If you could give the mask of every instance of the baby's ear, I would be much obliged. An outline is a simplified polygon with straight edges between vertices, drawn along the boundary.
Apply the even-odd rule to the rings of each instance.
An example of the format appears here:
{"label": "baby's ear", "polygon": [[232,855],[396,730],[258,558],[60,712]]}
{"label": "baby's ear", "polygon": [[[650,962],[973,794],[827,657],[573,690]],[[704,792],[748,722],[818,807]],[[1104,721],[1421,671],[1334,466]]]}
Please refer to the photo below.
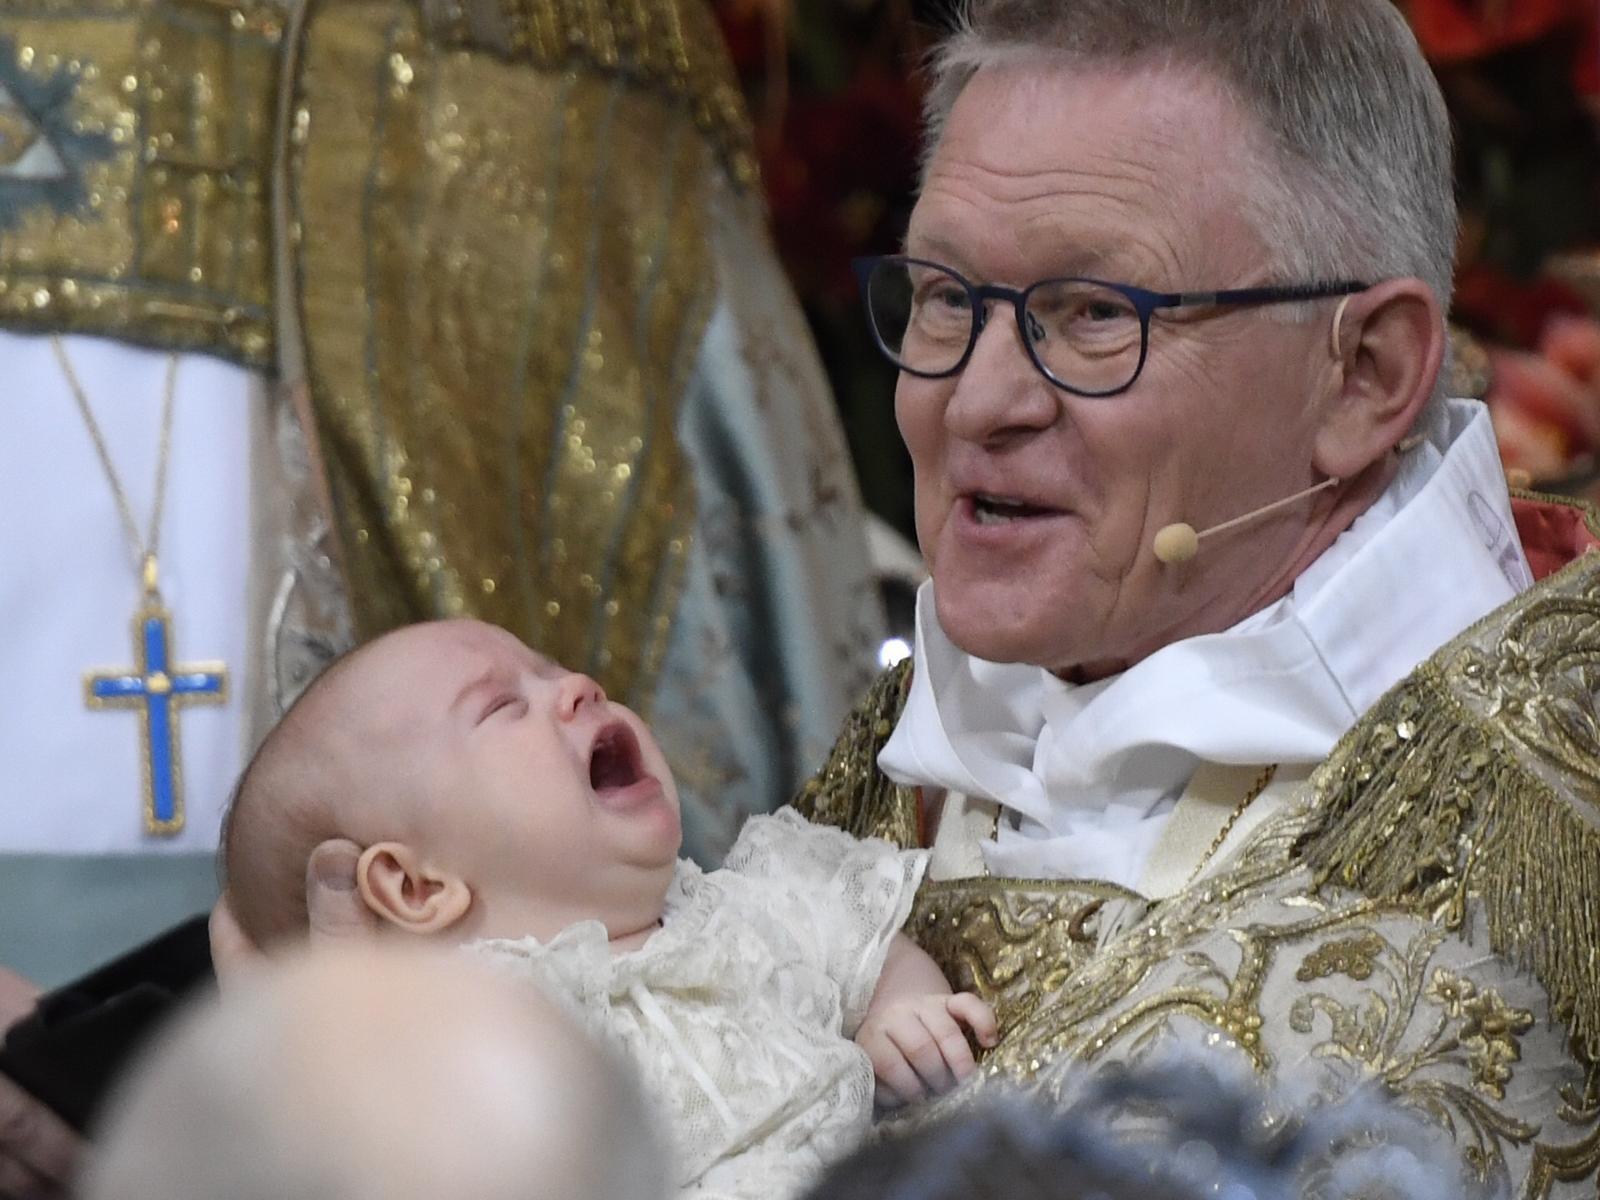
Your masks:
{"label": "baby's ear", "polygon": [[472,893],[465,881],[428,863],[411,847],[399,842],[382,842],[367,847],[358,860],[356,875],[357,887],[365,905],[381,919],[407,932],[426,935],[444,931],[463,918],[471,906]]}

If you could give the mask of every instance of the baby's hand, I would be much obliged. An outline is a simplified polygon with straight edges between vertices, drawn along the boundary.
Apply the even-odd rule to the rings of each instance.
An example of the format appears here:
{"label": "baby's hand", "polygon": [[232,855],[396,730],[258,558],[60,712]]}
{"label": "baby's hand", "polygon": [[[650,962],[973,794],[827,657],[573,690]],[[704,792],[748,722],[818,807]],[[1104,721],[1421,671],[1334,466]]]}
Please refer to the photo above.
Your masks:
{"label": "baby's hand", "polygon": [[883,1005],[881,1010],[870,1013],[856,1033],[855,1041],[869,1056],[877,1081],[875,1099],[879,1108],[895,1108],[920,1099],[946,1092],[975,1072],[976,1064],[962,1026],[972,1030],[980,1045],[991,1048],[998,1039],[997,1021],[990,1005],[971,993],[921,995]]}

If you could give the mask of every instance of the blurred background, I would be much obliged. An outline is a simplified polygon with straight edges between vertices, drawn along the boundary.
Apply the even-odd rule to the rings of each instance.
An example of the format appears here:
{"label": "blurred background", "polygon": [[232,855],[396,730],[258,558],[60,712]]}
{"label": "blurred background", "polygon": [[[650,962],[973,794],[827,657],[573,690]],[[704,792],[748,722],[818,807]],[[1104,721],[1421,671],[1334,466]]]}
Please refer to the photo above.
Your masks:
{"label": "blurred background", "polygon": [[[1437,72],[1454,116],[1463,225],[1454,321],[1461,337],[1455,389],[1489,399],[1512,480],[1550,491],[1600,497],[1600,113],[1600,0],[1398,0]],[[892,424],[893,372],[873,350],[848,266],[852,256],[898,249],[914,196],[922,55],[952,19],[949,0],[715,0],[757,128],[762,177],[781,256],[798,292],[828,371],[869,508],[901,534],[912,538],[910,467]]]}

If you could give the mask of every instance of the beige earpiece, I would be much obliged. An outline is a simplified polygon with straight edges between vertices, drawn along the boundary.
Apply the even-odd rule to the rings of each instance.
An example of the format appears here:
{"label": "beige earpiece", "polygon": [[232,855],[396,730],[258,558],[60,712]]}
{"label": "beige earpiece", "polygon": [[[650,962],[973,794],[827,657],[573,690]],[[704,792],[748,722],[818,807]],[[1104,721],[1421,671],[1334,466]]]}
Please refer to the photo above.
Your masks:
{"label": "beige earpiece", "polygon": [[1340,301],[1335,311],[1330,332],[1330,351],[1332,356],[1336,361],[1342,359],[1342,320],[1348,306],[1354,297],[1345,295]]}

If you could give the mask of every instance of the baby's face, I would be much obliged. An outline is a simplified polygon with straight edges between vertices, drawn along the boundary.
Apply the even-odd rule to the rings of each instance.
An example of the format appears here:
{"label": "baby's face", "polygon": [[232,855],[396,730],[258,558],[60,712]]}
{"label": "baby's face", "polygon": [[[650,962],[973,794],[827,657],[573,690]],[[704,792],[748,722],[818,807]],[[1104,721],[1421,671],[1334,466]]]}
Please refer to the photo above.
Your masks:
{"label": "baby's face", "polygon": [[661,903],[682,841],[678,800],[671,772],[649,729],[629,708],[610,702],[594,681],[542,658],[506,631],[477,622],[452,620],[399,631],[386,669],[388,697],[374,699],[377,710],[396,703],[416,716],[389,726],[392,735],[415,728],[401,759],[423,801],[414,806],[417,846],[471,886],[480,917],[473,929],[476,936],[524,936],[586,916],[610,921],[610,914]]}

